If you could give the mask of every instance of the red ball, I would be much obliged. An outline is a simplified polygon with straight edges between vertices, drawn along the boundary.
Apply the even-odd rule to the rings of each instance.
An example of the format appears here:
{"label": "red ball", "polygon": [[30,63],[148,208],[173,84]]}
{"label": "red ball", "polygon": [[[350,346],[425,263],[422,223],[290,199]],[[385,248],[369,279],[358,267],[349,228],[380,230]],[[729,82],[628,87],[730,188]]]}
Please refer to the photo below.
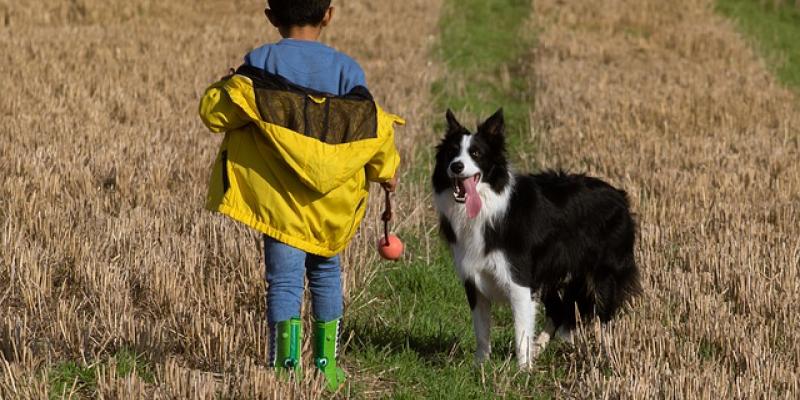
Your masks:
{"label": "red ball", "polygon": [[388,244],[386,243],[386,239],[382,236],[378,243],[378,250],[381,257],[387,260],[395,261],[401,258],[402,254],[404,250],[404,246],[402,242],[396,235],[390,234]]}

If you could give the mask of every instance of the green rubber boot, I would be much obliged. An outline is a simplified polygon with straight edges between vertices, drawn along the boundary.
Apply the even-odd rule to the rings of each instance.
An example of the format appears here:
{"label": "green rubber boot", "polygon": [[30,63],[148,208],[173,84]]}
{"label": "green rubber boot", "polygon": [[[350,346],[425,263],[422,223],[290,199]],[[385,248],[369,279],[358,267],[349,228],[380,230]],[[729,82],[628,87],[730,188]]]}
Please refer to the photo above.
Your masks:
{"label": "green rubber boot", "polygon": [[271,364],[279,373],[286,372],[293,372],[296,376],[300,376],[301,370],[302,330],[302,321],[298,318],[293,318],[287,321],[280,322],[275,325],[275,334],[273,347],[271,357]]}
{"label": "green rubber boot", "polygon": [[315,365],[321,373],[325,376],[327,383],[327,388],[332,391],[336,391],[345,381],[346,377],[344,372],[341,368],[337,367],[337,352],[339,329],[341,319],[337,319],[329,322],[320,322],[318,321],[314,323],[314,357]]}

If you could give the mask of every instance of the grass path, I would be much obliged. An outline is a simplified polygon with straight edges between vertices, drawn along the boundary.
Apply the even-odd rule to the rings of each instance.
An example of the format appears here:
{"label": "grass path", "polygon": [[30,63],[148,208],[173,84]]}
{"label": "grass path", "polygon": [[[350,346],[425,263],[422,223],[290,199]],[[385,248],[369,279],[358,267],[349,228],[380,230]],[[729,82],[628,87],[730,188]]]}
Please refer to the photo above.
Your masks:
{"label": "grass path", "polygon": [[795,6],[790,1],[774,2],[762,2],[750,0],[717,0],[717,10],[735,21],[740,30],[753,40],[755,45],[766,58],[781,80],[796,89],[800,91],[800,2]]}
{"label": "grass path", "polygon": [[[551,361],[559,355],[555,346],[541,358],[537,372],[533,374],[519,373],[512,358],[513,329],[509,310],[497,309],[495,315],[497,326],[493,333],[494,360],[483,368],[475,367],[472,362],[474,343],[469,310],[464,292],[453,271],[449,252],[438,237],[434,215],[428,205],[425,224],[429,229],[420,234],[409,232],[405,237],[410,261],[399,264],[383,264],[363,299],[370,299],[353,305],[349,325],[355,337],[347,353],[358,368],[381,379],[370,388],[360,388],[365,397],[376,395],[364,392],[378,386],[385,390],[384,395],[394,398],[484,398],[494,396],[536,398],[549,398],[552,394],[551,382],[565,373]],[[530,101],[528,82],[523,70],[533,43],[533,34],[526,24],[531,11],[530,0],[446,1],[440,29],[439,53],[447,70],[433,88],[442,115],[448,107],[469,116],[466,122],[487,116],[501,106],[505,108],[511,145],[514,151],[531,152],[527,138]],[[432,124],[437,132],[431,143],[417,143],[417,152],[421,160],[409,177],[427,191],[434,140],[438,141],[442,128],[438,117]]]}

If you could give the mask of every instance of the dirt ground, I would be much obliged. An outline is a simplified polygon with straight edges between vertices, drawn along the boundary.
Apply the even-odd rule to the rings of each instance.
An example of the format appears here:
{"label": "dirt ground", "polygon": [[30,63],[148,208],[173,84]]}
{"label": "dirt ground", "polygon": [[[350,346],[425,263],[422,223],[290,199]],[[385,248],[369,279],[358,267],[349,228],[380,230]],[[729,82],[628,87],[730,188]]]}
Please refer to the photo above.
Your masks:
{"label": "dirt ground", "polygon": [[711,399],[800,398],[800,320],[795,310],[800,299],[800,165],[798,158],[800,119],[797,98],[777,83],[730,22],[714,14],[712,1],[681,0],[669,2],[650,0],[568,1],[541,0],[534,2],[541,35],[535,63],[536,101],[533,136],[546,147],[540,166],[558,166],[599,175],[627,189],[641,225],[637,256],[643,272],[645,292],[626,315],[608,327],[588,326],[570,357],[570,378],[563,383],[565,393],[580,398],[704,398]]}
{"label": "dirt ground", "polygon": [[[221,137],[210,134],[197,118],[198,101],[206,86],[238,64],[249,49],[278,37],[265,23],[262,1],[110,1],[92,0],[1,2],[0,7],[0,176],[0,398],[47,398],[49,372],[64,359],[100,364],[96,394],[100,398],[205,398],[216,392],[227,398],[320,397],[319,381],[299,387],[276,383],[272,374],[263,368],[266,357],[263,268],[259,236],[238,225],[203,210],[207,180]],[[369,85],[383,107],[408,119],[408,126],[397,133],[407,161],[412,161],[411,142],[429,128],[423,124],[431,111],[430,84],[437,71],[428,59],[438,21],[440,1],[415,0],[402,2],[335,0],[338,14],[323,40],[354,56],[366,70]],[[380,208],[374,203],[363,230],[345,256],[347,299],[358,297],[376,256],[373,246]],[[119,378],[105,360],[124,347],[151,357],[157,383],[146,383],[135,375]],[[404,224],[413,224],[420,190],[407,190],[400,207],[412,215]]]}

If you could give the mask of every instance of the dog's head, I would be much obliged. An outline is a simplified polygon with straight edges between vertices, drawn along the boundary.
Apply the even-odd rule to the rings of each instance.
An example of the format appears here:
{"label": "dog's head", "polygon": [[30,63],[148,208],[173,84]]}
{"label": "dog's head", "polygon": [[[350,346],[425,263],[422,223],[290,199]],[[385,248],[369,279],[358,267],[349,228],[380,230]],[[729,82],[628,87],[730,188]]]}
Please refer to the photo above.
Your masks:
{"label": "dog's head", "polygon": [[436,162],[433,177],[434,190],[438,194],[448,191],[452,192],[454,202],[465,204],[469,217],[473,218],[479,213],[482,202],[480,193],[485,190],[491,190],[500,193],[508,182],[508,171],[505,148],[505,126],[502,108],[480,125],[474,134],[462,126],[449,109],[446,115],[448,127],[445,137],[437,147]]}

